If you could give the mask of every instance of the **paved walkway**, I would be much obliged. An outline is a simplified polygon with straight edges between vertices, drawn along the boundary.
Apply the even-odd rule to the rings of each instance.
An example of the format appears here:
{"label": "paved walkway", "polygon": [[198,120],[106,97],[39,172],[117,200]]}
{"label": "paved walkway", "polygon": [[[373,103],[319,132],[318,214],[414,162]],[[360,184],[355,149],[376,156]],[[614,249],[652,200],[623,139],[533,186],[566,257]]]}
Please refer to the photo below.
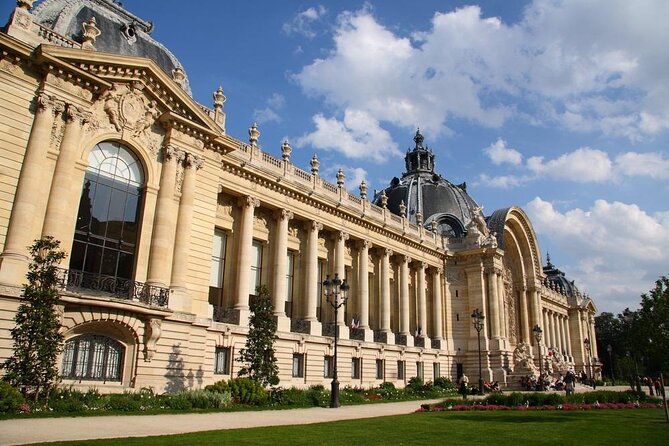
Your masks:
{"label": "paved walkway", "polygon": [[74,417],[64,418],[22,419],[0,420],[0,445],[15,445],[42,442],[65,441],[127,437],[137,437],[178,434],[202,431],[270,426],[305,424],[406,414],[416,411],[422,404],[442,401],[438,399],[434,400],[343,406],[337,409],[323,408],[314,408],[197,414],[128,416]]}

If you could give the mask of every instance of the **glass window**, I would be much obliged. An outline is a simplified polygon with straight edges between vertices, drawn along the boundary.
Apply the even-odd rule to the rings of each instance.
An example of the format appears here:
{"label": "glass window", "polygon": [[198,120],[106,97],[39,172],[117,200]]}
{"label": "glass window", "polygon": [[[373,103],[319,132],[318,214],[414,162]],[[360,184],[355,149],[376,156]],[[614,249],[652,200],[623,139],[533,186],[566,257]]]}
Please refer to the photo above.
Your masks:
{"label": "glass window", "polygon": [[122,344],[108,337],[98,335],[86,334],[71,339],[65,342],[63,354],[62,373],[62,378],[108,381],[121,381],[123,357],[125,349]]}
{"label": "glass window", "polygon": [[382,359],[377,359],[376,362],[376,379],[384,379],[384,360]]}
{"label": "glass window", "polygon": [[214,374],[221,374],[230,375],[230,367],[231,347],[217,347],[215,353],[215,367]]}
{"label": "glass window", "polygon": [[218,288],[222,288],[223,284],[225,265],[226,247],[227,237],[224,231],[217,229],[215,229],[212,247],[212,254],[210,278],[210,287]]}
{"label": "glass window", "polygon": [[249,294],[256,295],[257,289],[261,284],[262,264],[262,251],[263,251],[261,242],[257,241],[253,241],[252,247],[251,262],[251,271],[249,287]]}
{"label": "glass window", "polygon": [[293,377],[300,378],[304,377],[304,354],[293,354],[292,375]]}
{"label": "glass window", "polygon": [[332,356],[325,356],[324,359],[324,377],[327,378],[331,378],[333,377],[334,369],[334,357]]}
{"label": "glass window", "polygon": [[360,379],[361,377],[362,362],[361,358],[352,358],[351,378],[354,379]]}
{"label": "glass window", "polygon": [[70,261],[70,269],[120,279],[131,279],[133,274],[137,240],[139,231],[139,218],[142,199],[143,173],[139,160],[130,150],[115,142],[101,142],[93,148],[89,156],[89,166],[85,174],[79,206]]}
{"label": "glass window", "polygon": [[287,251],[287,262],[286,285],[287,289],[286,291],[286,295],[285,312],[288,317],[292,316],[293,287],[294,271],[294,263],[295,253],[292,251]]}
{"label": "glass window", "polygon": [[434,362],[436,363],[433,363],[433,379],[436,379],[440,377],[440,365],[438,362]]}
{"label": "glass window", "polygon": [[405,380],[405,361],[399,360],[397,362],[397,378],[401,380]]}
{"label": "glass window", "polygon": [[424,379],[424,375],[423,364],[422,362],[416,362],[417,374],[416,376],[422,380]]}

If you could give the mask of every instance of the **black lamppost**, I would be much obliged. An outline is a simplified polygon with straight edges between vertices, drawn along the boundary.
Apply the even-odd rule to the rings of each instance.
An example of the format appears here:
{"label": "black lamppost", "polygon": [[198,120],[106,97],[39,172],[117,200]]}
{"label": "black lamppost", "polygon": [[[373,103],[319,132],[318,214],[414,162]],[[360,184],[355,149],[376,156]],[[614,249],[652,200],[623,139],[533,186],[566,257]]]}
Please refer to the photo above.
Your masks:
{"label": "black lamppost", "polygon": [[541,345],[540,343],[542,339],[542,330],[538,324],[536,324],[533,329],[534,336],[537,343],[538,352],[540,368],[540,375],[539,380],[540,388],[543,392],[544,389],[543,382],[543,360],[541,350]]}
{"label": "black lamppost", "polygon": [[482,370],[481,347],[481,331],[483,328],[483,322],[485,317],[483,313],[478,308],[473,311],[472,316],[473,325],[477,332],[478,336],[478,349],[479,371],[479,378],[478,382],[479,386],[479,394],[483,395],[483,385]]}
{"label": "black lamppost", "polygon": [[339,308],[346,305],[348,299],[347,294],[349,287],[345,280],[340,280],[336,272],[334,279],[330,280],[329,274],[323,284],[325,291],[326,301],[334,308],[335,314],[335,325],[333,369],[333,379],[331,383],[331,397],[330,408],[336,408],[340,407],[339,396],[339,385],[337,369],[337,349],[339,332],[338,317],[338,312]]}
{"label": "black lamppost", "polygon": [[589,338],[585,338],[583,342],[585,347],[586,353],[587,363],[586,367],[588,368],[588,373],[591,384],[592,384],[593,380],[592,375],[591,352],[591,344]]}
{"label": "black lamppost", "polygon": [[612,347],[609,343],[606,348],[607,351],[609,356],[609,360],[611,375],[613,385],[615,385],[615,377],[613,364],[612,359]]}

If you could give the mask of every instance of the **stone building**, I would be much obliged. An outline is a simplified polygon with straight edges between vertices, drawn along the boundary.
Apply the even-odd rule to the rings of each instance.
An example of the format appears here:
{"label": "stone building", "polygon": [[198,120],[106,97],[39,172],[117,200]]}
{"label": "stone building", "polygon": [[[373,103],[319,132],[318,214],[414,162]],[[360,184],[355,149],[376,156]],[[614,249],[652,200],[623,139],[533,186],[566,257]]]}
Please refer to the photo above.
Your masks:
{"label": "stone building", "polygon": [[[33,1],[22,0],[0,34],[0,323],[0,361],[12,354],[10,333],[28,265],[27,246],[42,236],[54,236],[69,254],[62,264],[62,328],[66,341],[60,361],[63,382],[112,392],[151,386],[160,391],[194,388],[234,376],[241,366],[235,359],[248,331],[249,300],[260,283],[271,288],[278,329],[276,348],[282,387],[328,384],[332,373],[335,325],[340,329],[338,369],[342,385],[371,387],[386,381],[402,387],[412,376],[457,378],[461,372],[478,379],[478,336],[470,315],[479,308],[485,316],[481,337],[482,378],[513,385],[516,347],[528,343],[531,363],[560,352],[568,366],[593,371],[597,365],[593,303],[550,264],[543,268],[537,239],[526,213],[516,206],[498,210],[486,217],[463,185],[454,185],[435,173],[435,157],[418,131],[406,156],[406,172],[372,198],[363,181],[352,194],[346,187],[344,171],[337,174],[337,185],[321,179],[316,155],[307,171],[292,164],[290,143],[283,143],[280,159],[259,149],[259,129],[252,125],[247,143],[226,133],[223,89],[215,90],[211,108],[192,99],[186,72],[173,54],[149,35],[153,26],[110,0],[46,0],[33,7]],[[350,284],[347,305],[335,321],[333,308],[326,302],[322,284],[328,275],[343,278]],[[533,326],[542,327],[544,339],[538,344],[533,335]],[[584,339],[591,339],[592,351],[585,349]]]}

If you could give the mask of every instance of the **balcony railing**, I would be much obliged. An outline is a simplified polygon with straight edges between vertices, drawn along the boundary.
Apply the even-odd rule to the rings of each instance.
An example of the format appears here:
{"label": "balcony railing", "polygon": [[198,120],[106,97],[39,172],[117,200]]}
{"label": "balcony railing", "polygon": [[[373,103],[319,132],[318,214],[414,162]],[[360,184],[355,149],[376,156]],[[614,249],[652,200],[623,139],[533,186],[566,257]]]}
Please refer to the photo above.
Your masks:
{"label": "balcony railing", "polygon": [[170,290],[166,288],[148,285],[137,281],[76,270],[59,268],[60,274],[61,288],[72,292],[93,291],[105,294],[115,298],[139,302],[151,306],[164,308],[168,308]]}

